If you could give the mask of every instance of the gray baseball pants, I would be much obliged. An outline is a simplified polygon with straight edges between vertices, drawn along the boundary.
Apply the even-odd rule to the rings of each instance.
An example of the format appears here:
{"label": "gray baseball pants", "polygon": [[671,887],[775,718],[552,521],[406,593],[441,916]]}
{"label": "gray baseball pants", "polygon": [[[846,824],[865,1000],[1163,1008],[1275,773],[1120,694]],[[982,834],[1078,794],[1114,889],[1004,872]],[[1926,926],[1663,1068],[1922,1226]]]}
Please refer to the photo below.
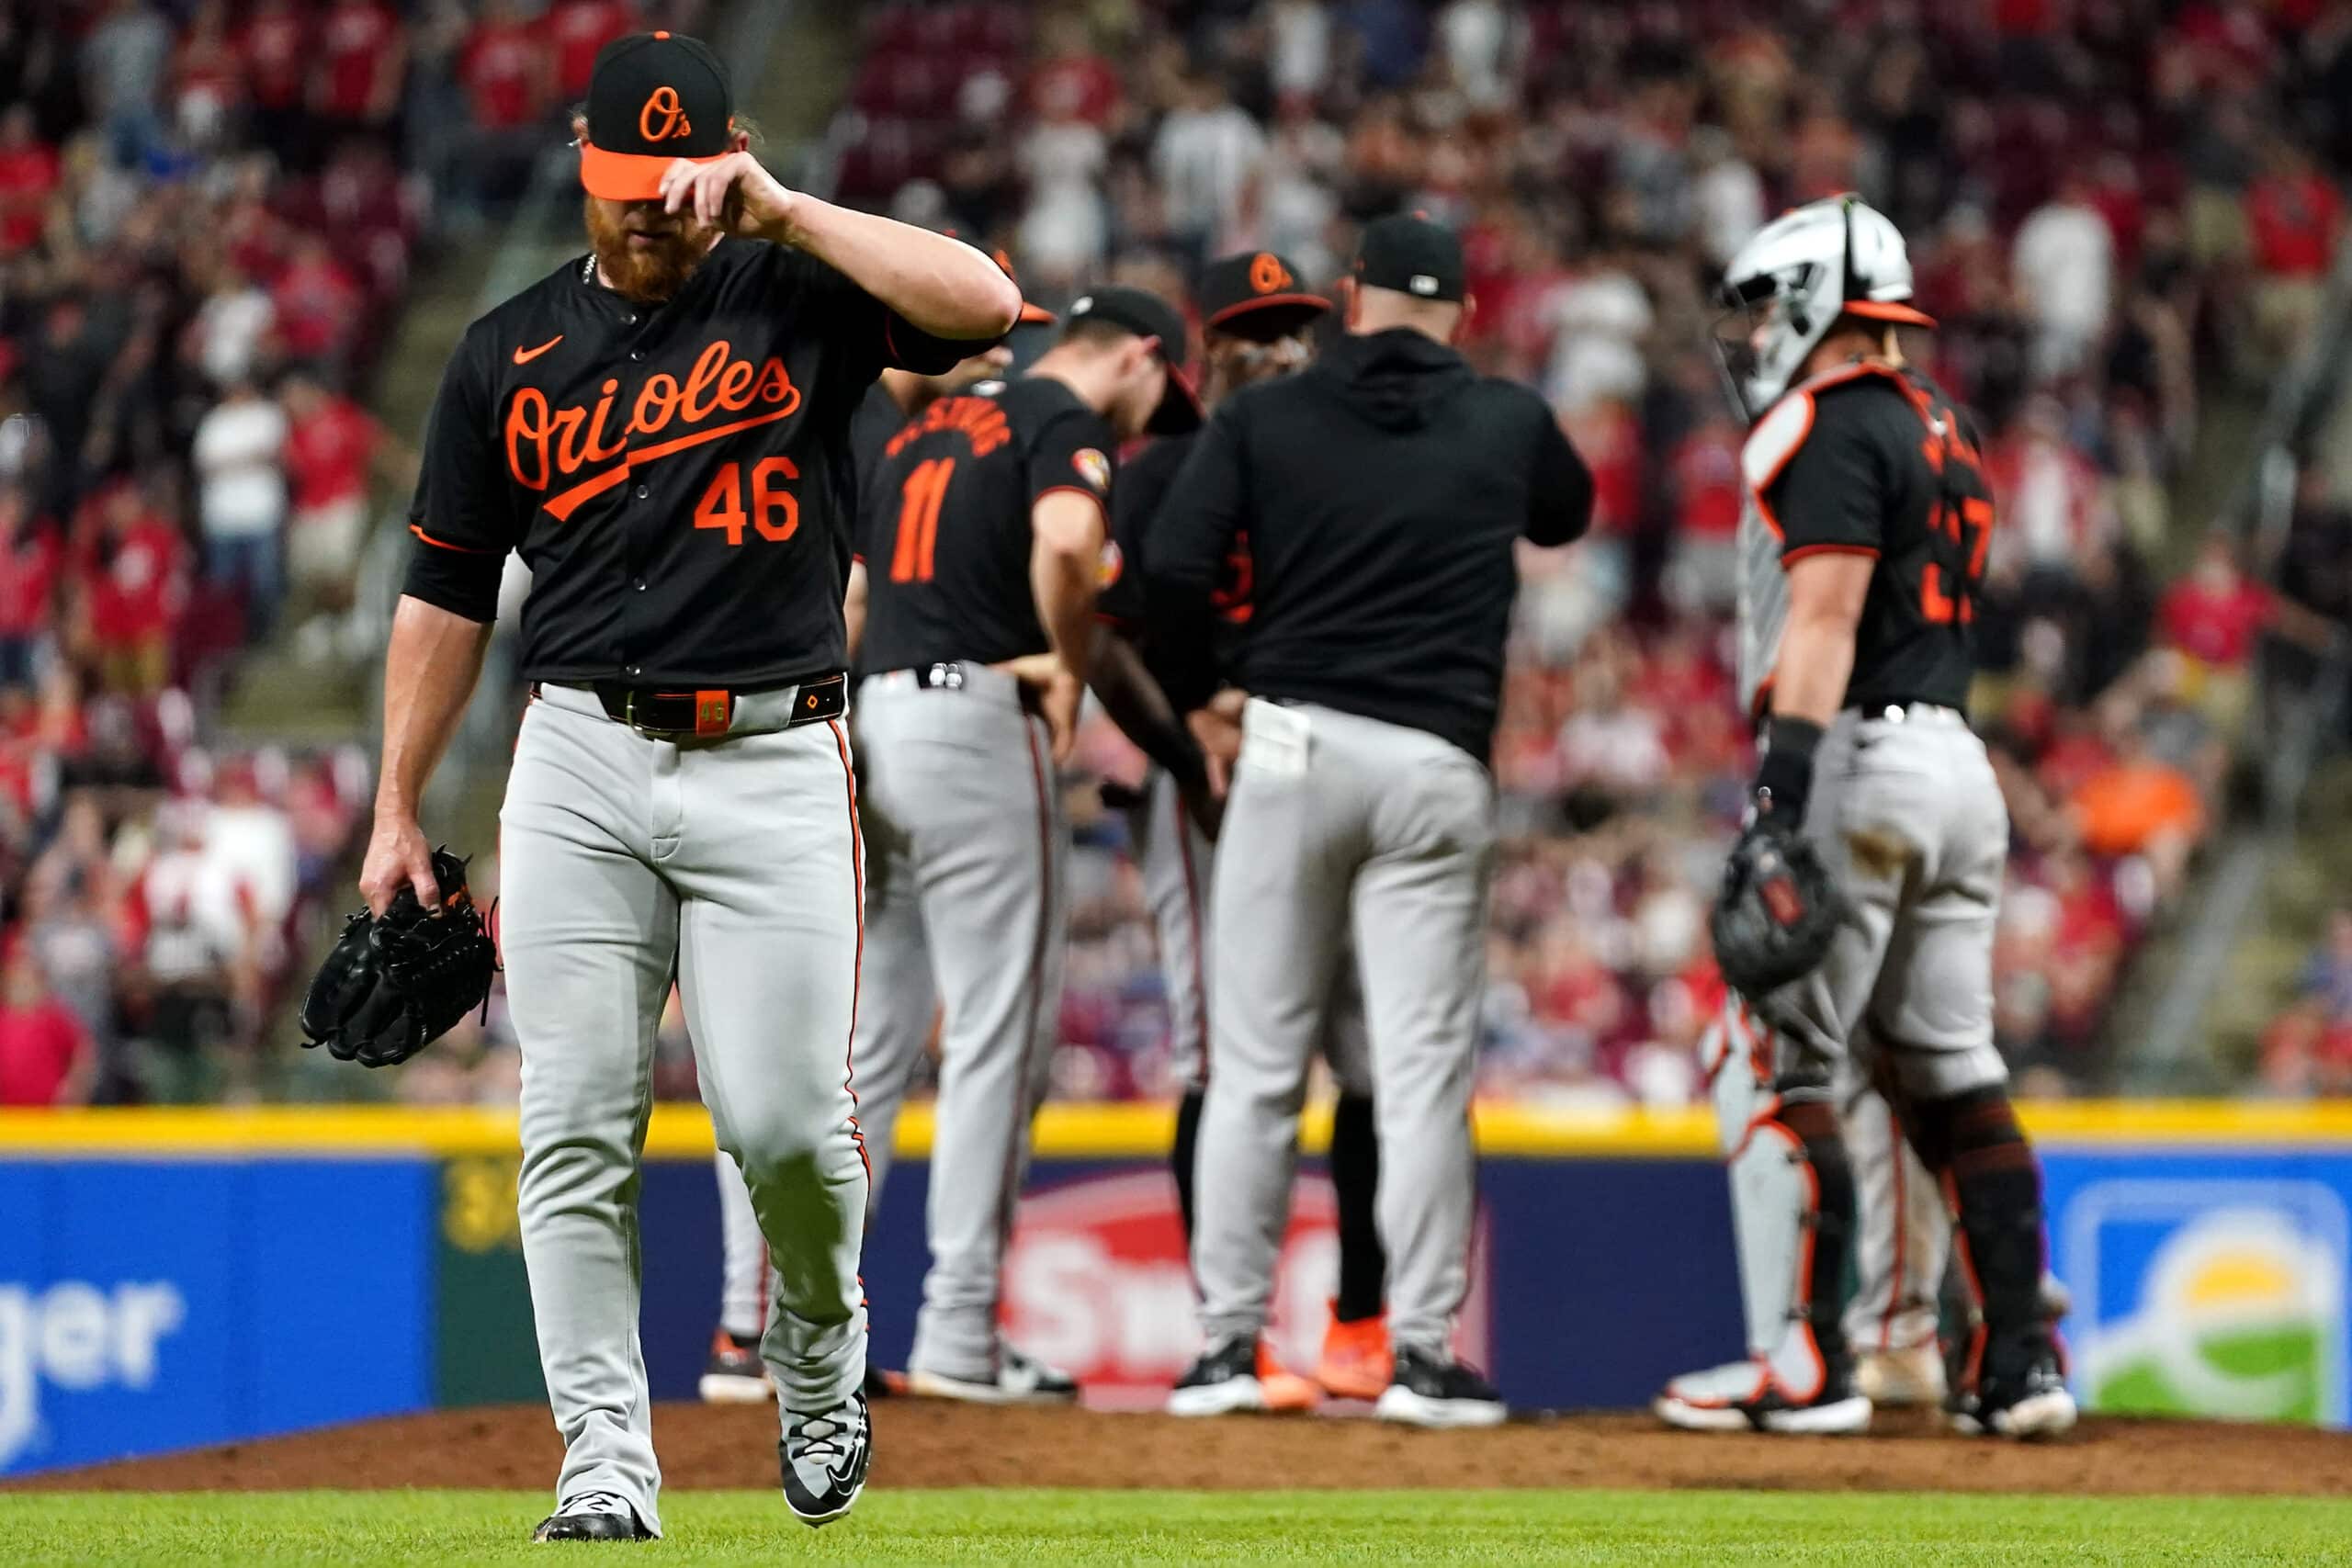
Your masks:
{"label": "gray baseball pants", "polygon": [[1938,1100],[2007,1082],[2007,1066],[1993,1042],[1991,959],[2009,835],[2001,790],[1983,745],[1958,711],[1925,704],[1840,714],[1815,750],[1814,787],[1804,826],[1852,908],[1816,970],[1776,992],[1758,1010],[1783,1036],[1783,1069],[1827,1085],[1831,1063],[1850,1050],[1882,1052],[1896,1088],[1912,1100]]}
{"label": "gray baseball pants", "polygon": [[788,728],[793,689],[741,698],[725,737],[658,740],[609,719],[591,692],[548,684],[526,713],[502,815],[500,932],[512,1011],[522,1048],[520,1218],[546,1385],[565,1448],[558,1504],[603,1491],[623,1497],[657,1533],[659,1480],[639,1325],[640,1257],[637,1206],[655,1032],[675,964],[702,1085],[720,1145],[741,1168],[776,1274],[762,1351],[788,1412],[829,1409],[857,1391],[864,1378],[866,1319],[858,1269],[868,1181],[847,1076],[862,929],[862,867],[846,731],[835,721]]}
{"label": "gray baseball pants", "polygon": [[858,691],[858,730],[877,854],[857,1033],[860,1096],[873,1158],[886,1159],[895,1118],[930,1032],[936,999],[943,1013],[936,1120],[926,1217],[932,1257],[908,1367],[958,1381],[992,1382],[1000,1366],[1000,1273],[1028,1158],[1031,1121],[1044,1096],[1058,1021],[1067,918],[1061,888],[1068,838],[1044,722],[1027,713],[1009,674],[966,664],[955,687],[921,687],[909,671],[868,677]]}
{"label": "gray baseball pants", "polygon": [[1360,966],[1369,1033],[1382,1168],[1377,1215],[1389,1262],[1390,1331],[1393,1343],[1449,1356],[1453,1319],[1464,1294],[1476,1183],[1469,1122],[1495,834],[1493,786],[1485,767],[1457,747],[1417,730],[1306,705],[1282,706],[1254,698],[1245,710],[1243,747],[1218,843],[1212,909],[1221,937],[1211,978],[1213,1060],[1201,1124],[1194,1266],[1208,1342],[1262,1331],[1290,1202],[1299,1112],[1338,974],[1351,935]]}
{"label": "gray baseball pants", "polygon": [[[1153,766],[1145,776],[1142,802],[1127,812],[1130,839],[1146,901],[1153,919],[1170,1021],[1170,1077],[1187,1089],[1202,1089],[1210,1075],[1208,976],[1214,962],[1212,900],[1216,848],[1185,807],[1181,788],[1166,771]],[[1322,1049],[1342,1092],[1370,1096],[1373,1092],[1371,1064],[1355,964],[1351,952],[1339,964]]]}

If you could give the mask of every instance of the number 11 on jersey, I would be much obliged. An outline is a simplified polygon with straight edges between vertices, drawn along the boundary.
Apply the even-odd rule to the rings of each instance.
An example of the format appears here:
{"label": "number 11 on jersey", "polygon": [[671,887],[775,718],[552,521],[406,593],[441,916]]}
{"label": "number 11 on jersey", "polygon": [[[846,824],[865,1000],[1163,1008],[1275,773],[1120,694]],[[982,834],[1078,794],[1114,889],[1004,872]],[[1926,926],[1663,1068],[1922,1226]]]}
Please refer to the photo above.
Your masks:
{"label": "number 11 on jersey", "polygon": [[956,460],[951,457],[926,459],[910,470],[902,485],[902,500],[890,572],[892,581],[931,581],[933,576],[935,546],[940,511]]}

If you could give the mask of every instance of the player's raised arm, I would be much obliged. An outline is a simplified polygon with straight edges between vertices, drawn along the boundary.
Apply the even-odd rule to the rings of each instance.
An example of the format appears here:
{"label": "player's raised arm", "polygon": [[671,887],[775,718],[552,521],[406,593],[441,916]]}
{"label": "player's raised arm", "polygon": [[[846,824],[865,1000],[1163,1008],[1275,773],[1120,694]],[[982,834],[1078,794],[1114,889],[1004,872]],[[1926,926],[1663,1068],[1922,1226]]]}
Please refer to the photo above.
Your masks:
{"label": "player's raised arm", "polygon": [[689,213],[701,223],[720,223],[733,194],[741,205],[735,231],[794,247],[830,265],[921,332],[949,340],[989,340],[1011,331],[1022,306],[1018,285],[986,254],[956,239],[876,215],[855,211],[786,187],[750,153],[748,138],[739,133],[734,152],[708,164],[675,160],[662,176],[660,189],[666,211]]}

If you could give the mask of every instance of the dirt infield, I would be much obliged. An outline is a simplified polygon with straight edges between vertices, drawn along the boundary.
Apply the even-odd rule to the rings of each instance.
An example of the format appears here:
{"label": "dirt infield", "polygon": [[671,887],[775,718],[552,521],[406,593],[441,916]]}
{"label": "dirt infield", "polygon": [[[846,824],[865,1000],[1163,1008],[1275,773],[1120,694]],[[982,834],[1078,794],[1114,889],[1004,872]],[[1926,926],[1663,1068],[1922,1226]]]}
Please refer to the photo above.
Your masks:
{"label": "dirt infield", "polygon": [[[2352,1436],[2282,1427],[2100,1418],[2064,1442],[2031,1447],[1943,1435],[1919,1417],[1882,1416],[1883,1434],[1861,1439],[1672,1435],[1642,1416],[1609,1414],[1528,1420],[1487,1432],[1421,1434],[1363,1419],[1272,1417],[1188,1421],[1151,1415],[978,1407],[902,1398],[876,1404],[875,1483],[891,1487],[1458,1488],[1605,1487],[1996,1491],[2096,1495],[2352,1495]],[[553,1481],[560,1452],[544,1407],[505,1406],[415,1416],[28,1479],[22,1488],[92,1490],[259,1490],[309,1488],[543,1488]],[[662,1405],[654,1425],[669,1485],[761,1488],[776,1484],[774,1415],[762,1409]]]}

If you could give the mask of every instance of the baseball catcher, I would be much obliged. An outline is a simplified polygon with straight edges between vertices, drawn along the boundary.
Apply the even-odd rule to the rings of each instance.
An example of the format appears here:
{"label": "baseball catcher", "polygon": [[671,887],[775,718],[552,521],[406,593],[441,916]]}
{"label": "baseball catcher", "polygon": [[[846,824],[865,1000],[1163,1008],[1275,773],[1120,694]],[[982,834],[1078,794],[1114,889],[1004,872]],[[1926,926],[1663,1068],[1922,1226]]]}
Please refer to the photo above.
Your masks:
{"label": "baseball catcher", "polygon": [[1799,207],[1758,232],[1726,267],[1720,348],[1735,396],[1754,422],[1741,457],[1747,494],[1740,526],[1740,686],[1765,739],[1751,812],[1710,923],[1725,976],[1766,1029],[1770,1078],[1734,1160],[1735,1190],[1770,1223],[1740,1226],[1743,1278],[1793,1285],[1784,1339],[1739,1390],[1669,1390],[1657,1408],[1674,1426],[1823,1434],[1865,1430],[1873,1406],[1858,1384],[1837,1293],[1852,1240],[1857,1189],[1832,1090],[1840,1066],[1859,1048],[1880,1052],[1913,1147],[1956,1204],[1956,1241],[1982,1302],[1954,1409],[1962,1426],[2019,1438],[2064,1432],[2076,1417],[2041,1289],[2045,1247],[2040,1166],[2017,1121],[1992,1029],[1992,948],[2009,829],[1999,784],[1964,711],[1974,666],[1972,622],[1996,511],[1971,424],[1934,383],[1905,360],[1895,328],[1935,324],[1911,303],[1913,269],[1895,225],[1853,197]]}
{"label": "baseball catcher", "polygon": [[432,852],[432,874],[442,894],[439,909],[427,911],[411,886],[403,886],[380,917],[363,909],[352,915],[307,991],[300,1013],[307,1046],[324,1045],[334,1057],[373,1068],[404,1063],[486,1001],[496,965],[495,947],[467,886],[466,863],[443,846]]}

